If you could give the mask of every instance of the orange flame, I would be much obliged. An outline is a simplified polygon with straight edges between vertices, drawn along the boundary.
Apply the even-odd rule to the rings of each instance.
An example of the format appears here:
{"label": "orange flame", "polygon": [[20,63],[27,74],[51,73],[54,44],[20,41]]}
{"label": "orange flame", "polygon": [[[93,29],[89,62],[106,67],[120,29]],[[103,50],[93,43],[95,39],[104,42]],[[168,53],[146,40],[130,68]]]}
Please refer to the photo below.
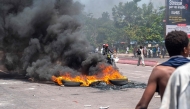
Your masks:
{"label": "orange flame", "polygon": [[88,86],[92,83],[98,81],[102,81],[108,83],[106,84],[110,84],[109,80],[116,79],[126,79],[128,78],[120,74],[118,70],[115,69],[111,66],[106,66],[102,64],[101,63],[100,69],[101,67],[102,71],[97,73],[97,75],[90,76],[82,75],[77,76],[73,77],[68,73],[67,73],[64,75],[62,75],[58,77],[52,76],[52,81],[56,82],[59,85],[63,85],[62,81],[66,80],[67,81],[81,82],[83,83],[82,86]]}

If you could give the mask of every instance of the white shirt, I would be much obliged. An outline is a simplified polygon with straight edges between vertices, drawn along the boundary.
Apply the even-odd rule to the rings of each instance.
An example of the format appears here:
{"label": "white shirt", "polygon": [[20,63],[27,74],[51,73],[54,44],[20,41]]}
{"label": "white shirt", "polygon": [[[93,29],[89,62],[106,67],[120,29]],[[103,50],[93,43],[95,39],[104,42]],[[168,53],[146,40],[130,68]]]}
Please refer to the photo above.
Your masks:
{"label": "white shirt", "polygon": [[140,49],[141,53],[141,57],[143,57],[144,56],[143,49]]}
{"label": "white shirt", "polygon": [[125,48],[128,50],[126,51],[129,51],[129,47]]}

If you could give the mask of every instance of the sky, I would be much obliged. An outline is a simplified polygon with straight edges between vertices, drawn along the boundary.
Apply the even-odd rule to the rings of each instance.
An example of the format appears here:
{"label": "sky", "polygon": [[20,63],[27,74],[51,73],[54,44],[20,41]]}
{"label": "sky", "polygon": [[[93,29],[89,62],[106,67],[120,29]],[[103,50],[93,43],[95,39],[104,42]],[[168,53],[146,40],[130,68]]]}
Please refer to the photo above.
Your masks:
{"label": "sky", "polygon": [[[131,0],[73,0],[75,1],[79,1],[80,3],[85,5],[85,7],[84,11],[87,13],[93,13],[94,17],[101,17],[101,14],[104,12],[108,12],[111,16],[112,12],[112,9],[114,6],[119,4],[119,2],[123,2],[124,3],[128,1],[133,1]],[[165,4],[165,0],[152,0],[152,3],[153,1],[155,7],[164,6]],[[140,6],[145,3],[147,3],[145,4],[149,3],[150,0],[140,0],[142,1],[137,4]]]}

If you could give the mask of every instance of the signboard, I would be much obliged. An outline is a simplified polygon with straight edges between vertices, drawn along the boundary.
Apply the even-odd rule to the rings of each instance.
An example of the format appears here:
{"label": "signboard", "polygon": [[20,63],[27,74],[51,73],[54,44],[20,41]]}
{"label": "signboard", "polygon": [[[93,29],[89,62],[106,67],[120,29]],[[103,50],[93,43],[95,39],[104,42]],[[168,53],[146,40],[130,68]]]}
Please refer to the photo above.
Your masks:
{"label": "signboard", "polygon": [[167,5],[166,3],[167,9],[167,14],[166,19],[167,17],[166,24],[166,34],[171,31],[176,30],[181,30],[187,32],[190,38],[190,0],[167,0]]}
{"label": "signboard", "polygon": [[175,25],[166,25],[166,33],[170,32],[174,30],[180,30],[185,31],[188,35],[189,39],[190,37],[190,25],[183,26]]}

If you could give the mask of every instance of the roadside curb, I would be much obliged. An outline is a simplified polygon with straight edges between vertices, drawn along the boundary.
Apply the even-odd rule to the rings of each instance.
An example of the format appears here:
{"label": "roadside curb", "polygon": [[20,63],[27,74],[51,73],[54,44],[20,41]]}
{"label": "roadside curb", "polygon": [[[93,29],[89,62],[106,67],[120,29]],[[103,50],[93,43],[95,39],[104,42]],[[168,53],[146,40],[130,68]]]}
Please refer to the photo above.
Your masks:
{"label": "roadside curb", "polygon": [[[137,65],[138,61],[139,60],[129,59],[124,59],[120,60],[120,59],[116,62],[122,64],[126,64]],[[145,61],[145,66],[150,66],[154,67],[159,64],[157,61],[153,61],[152,60],[148,61]],[[142,66],[142,63],[141,64]]]}

